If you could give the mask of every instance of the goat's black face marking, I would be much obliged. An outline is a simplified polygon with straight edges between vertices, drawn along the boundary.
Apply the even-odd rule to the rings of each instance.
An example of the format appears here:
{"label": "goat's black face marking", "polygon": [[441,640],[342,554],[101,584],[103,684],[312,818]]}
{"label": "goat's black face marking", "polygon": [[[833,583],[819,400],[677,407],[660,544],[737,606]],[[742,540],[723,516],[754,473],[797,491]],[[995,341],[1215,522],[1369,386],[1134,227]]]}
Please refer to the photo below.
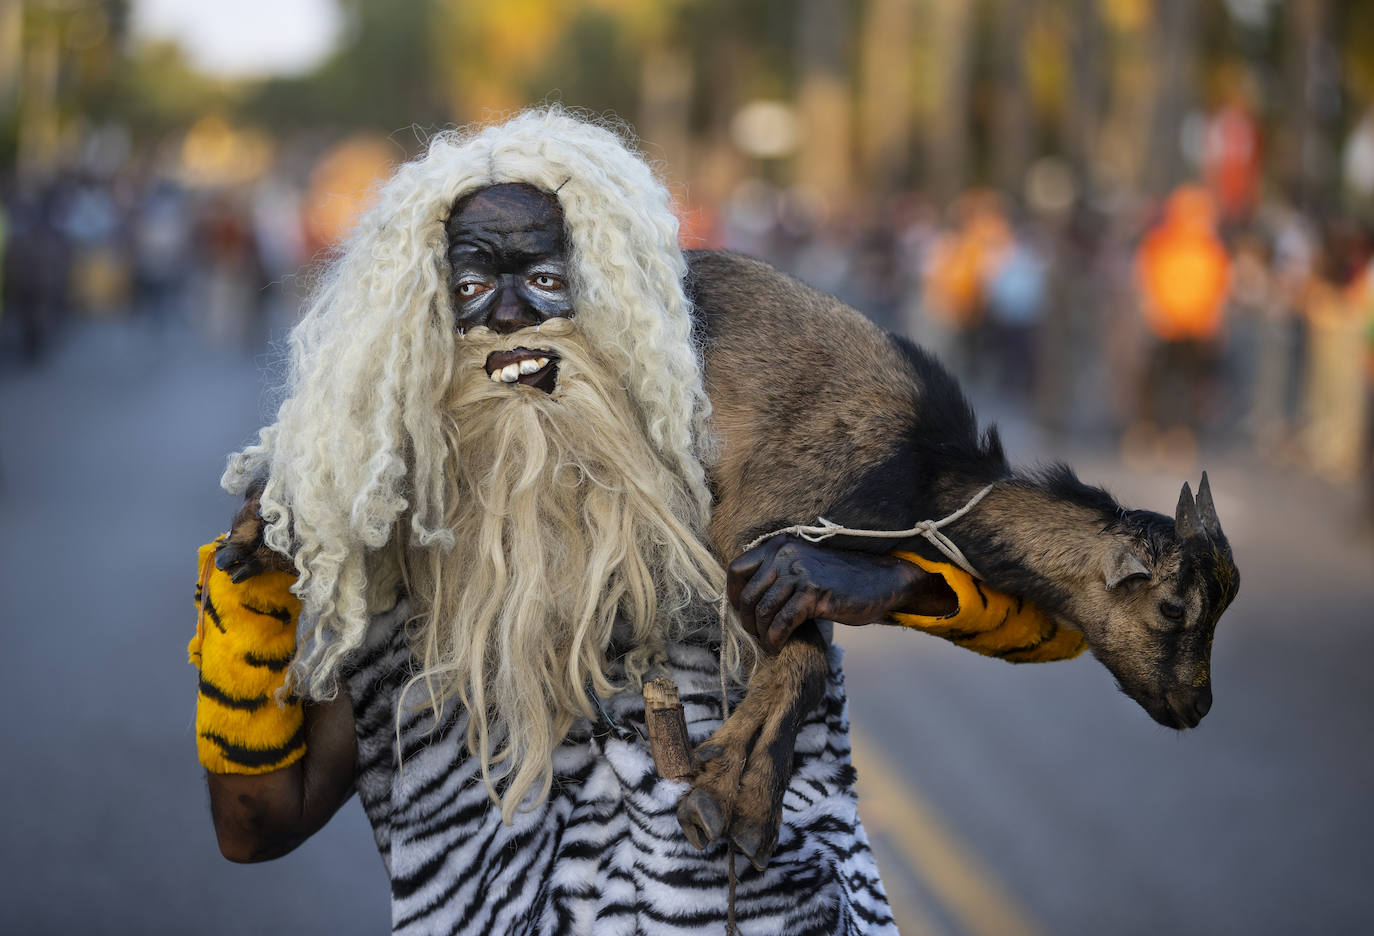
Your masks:
{"label": "goat's black face marking", "polygon": [[1172,626],[1158,639],[1159,676],[1154,689],[1139,695],[1129,692],[1157,722],[1173,729],[1189,729],[1197,726],[1210,710],[1213,698],[1210,680],[1210,656],[1217,623],[1238,592],[1239,576],[1227,541],[1218,529],[1214,535],[1197,535],[1183,539],[1179,546],[1181,603],[1168,599],[1160,600],[1160,614]]}
{"label": "goat's black face marking", "polygon": [[505,334],[557,317],[570,317],[573,312],[567,269],[566,244],[561,206],[554,196],[526,184],[502,184],[482,189],[457,201],[446,225],[456,325],[461,331],[481,325]]}
{"label": "goat's black face marking", "polygon": [[1228,543],[1224,536],[1187,539],[1182,545],[1182,568],[1186,577],[1184,584],[1187,589],[1198,591],[1203,606],[1197,624],[1209,633],[1213,632],[1220,617],[1236,597],[1239,585],[1239,575]]}

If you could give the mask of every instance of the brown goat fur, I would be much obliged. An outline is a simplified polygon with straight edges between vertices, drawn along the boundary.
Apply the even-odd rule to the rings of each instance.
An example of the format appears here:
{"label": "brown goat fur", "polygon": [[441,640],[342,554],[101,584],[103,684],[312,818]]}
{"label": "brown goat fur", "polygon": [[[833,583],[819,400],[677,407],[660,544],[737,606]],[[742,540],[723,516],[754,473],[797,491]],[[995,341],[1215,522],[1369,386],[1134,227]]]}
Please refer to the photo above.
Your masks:
{"label": "brown goat fur", "polygon": [[709,469],[716,497],[710,529],[713,544],[721,555],[731,559],[753,538],[797,517],[811,519],[845,499],[856,479],[888,459],[894,444],[908,432],[912,409],[872,404],[893,399],[907,399],[914,406],[919,390],[896,347],[857,312],[757,261],[736,254],[691,253],[691,287],[706,333],[706,380],[720,456]]}
{"label": "brown goat fur", "polygon": [[[994,429],[980,435],[974,414],[956,381],[931,356],[901,337],[887,335],[844,304],[752,259],[727,253],[690,252],[688,289],[695,303],[718,451],[710,474],[716,501],[709,535],[722,562],[729,562],[755,537],[785,526],[825,518],[852,528],[900,530],[956,511],[988,484],[996,483],[977,508],[946,529],[990,587],[1034,601],[1059,624],[1078,629],[1124,690],[1158,721],[1172,728],[1194,727],[1210,707],[1210,648],[1217,619],[1235,595],[1239,579],[1204,480],[1185,536],[1184,503],[1194,504],[1185,484],[1177,520],[1149,511],[1126,511],[1102,489],[1083,484],[1063,465],[1034,474],[1013,472]],[[701,750],[713,756],[678,809],[685,831],[699,844],[727,833],[760,866],[767,861],[781,815],[781,801],[800,698],[817,699],[827,672],[823,644],[811,630],[757,667],[746,702]],[[835,537],[826,545],[875,553],[907,549],[941,559],[926,541]]]}

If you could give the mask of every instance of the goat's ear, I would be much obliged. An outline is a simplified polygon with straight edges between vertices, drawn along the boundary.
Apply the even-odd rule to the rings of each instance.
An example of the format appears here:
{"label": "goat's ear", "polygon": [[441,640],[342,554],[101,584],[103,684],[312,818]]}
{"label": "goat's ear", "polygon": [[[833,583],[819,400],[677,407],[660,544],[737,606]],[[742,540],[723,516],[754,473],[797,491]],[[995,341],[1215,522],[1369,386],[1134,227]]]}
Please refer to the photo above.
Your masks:
{"label": "goat's ear", "polygon": [[1153,574],[1129,546],[1122,545],[1110,550],[1104,558],[1103,571],[1106,588],[1111,591],[1124,582],[1137,579],[1150,580]]}

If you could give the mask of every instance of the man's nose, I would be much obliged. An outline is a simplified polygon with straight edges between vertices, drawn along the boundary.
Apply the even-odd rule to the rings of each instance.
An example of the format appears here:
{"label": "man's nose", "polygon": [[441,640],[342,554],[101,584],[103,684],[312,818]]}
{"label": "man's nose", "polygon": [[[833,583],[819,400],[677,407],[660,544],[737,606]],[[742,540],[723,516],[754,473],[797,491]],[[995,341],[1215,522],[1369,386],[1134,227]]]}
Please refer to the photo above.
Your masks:
{"label": "man's nose", "polygon": [[537,312],[521,294],[512,276],[502,276],[496,303],[487,323],[488,327],[499,333],[509,333],[539,324],[541,319]]}

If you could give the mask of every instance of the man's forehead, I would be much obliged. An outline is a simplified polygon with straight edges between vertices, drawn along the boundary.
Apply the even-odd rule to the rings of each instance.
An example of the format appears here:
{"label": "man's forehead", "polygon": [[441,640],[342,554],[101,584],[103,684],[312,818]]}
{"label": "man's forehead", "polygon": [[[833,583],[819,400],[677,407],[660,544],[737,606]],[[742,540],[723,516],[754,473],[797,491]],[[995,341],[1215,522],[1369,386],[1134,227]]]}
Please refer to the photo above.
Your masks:
{"label": "man's forehead", "polygon": [[451,236],[468,231],[479,231],[493,233],[509,233],[531,231],[562,231],[562,211],[556,197],[533,186],[522,183],[506,183],[485,188],[464,197],[456,203],[448,225]]}

